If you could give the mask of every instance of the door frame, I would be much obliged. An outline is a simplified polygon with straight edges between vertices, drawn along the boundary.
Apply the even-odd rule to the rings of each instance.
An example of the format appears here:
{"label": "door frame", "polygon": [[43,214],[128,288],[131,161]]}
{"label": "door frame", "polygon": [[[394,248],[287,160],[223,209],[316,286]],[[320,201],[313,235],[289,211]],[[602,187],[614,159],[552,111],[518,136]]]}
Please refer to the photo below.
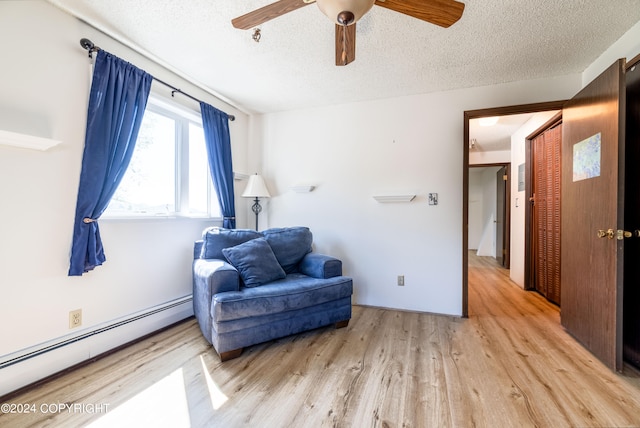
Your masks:
{"label": "door frame", "polygon": [[[503,216],[501,230],[502,228],[502,243],[500,243],[500,249],[498,249],[498,226],[496,226],[496,259],[501,260],[502,260],[502,266],[510,270],[510,240],[511,218],[511,176],[512,172],[511,163],[505,163],[503,167],[505,170],[504,175],[507,175],[506,183],[501,183],[496,176],[496,185],[500,182],[502,186],[495,186],[499,187],[505,186],[502,193],[503,201]],[[499,213],[496,206],[496,225],[498,225],[498,217]],[[502,255],[501,259],[498,258],[498,251],[502,251]],[[499,191],[497,188],[496,195],[496,201],[498,201]]]}
{"label": "door frame", "polygon": [[[634,265],[638,250],[638,242],[630,241],[625,244],[624,259],[623,309],[622,322],[622,351],[623,365],[629,365],[635,370],[640,369],[640,357],[638,357],[636,349],[640,349],[640,325],[634,315],[638,300],[638,291],[630,289],[637,285],[640,273]],[[626,230],[635,230],[639,224],[637,219],[640,208],[632,195],[638,187],[632,183],[637,183],[639,175],[634,167],[630,169],[629,165],[635,165],[640,156],[639,148],[625,145],[625,201],[624,224]],[[626,63],[625,74],[625,102],[626,106],[625,119],[626,123],[625,136],[626,141],[632,141],[634,136],[638,135],[637,129],[633,129],[631,123],[638,127],[633,119],[637,117],[637,108],[630,93],[630,87],[636,92],[635,82],[630,86],[629,73],[633,67],[640,67],[640,54]]]}
{"label": "door frame", "polygon": [[510,106],[463,111],[463,197],[462,248],[462,317],[468,318],[468,233],[469,205],[468,201],[469,193],[469,121],[472,119],[478,119],[483,117],[502,116],[515,114],[532,113],[553,110],[562,110],[564,104],[566,100],[555,101],[529,104],[516,105]]}

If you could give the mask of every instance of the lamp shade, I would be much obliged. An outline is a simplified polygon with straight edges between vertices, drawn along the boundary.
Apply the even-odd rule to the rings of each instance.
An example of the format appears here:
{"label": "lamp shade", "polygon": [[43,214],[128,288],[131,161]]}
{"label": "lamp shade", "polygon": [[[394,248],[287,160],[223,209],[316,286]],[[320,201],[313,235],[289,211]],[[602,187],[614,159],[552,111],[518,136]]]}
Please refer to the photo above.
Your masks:
{"label": "lamp shade", "polygon": [[243,197],[259,198],[270,197],[270,194],[265,184],[263,177],[257,174],[250,176],[247,186],[242,196]]}
{"label": "lamp shade", "polygon": [[375,0],[317,0],[316,2],[318,7],[326,16],[337,24],[341,24],[338,20],[338,16],[341,12],[346,11],[353,13],[354,17],[353,23],[357,22],[359,19],[373,7]]}

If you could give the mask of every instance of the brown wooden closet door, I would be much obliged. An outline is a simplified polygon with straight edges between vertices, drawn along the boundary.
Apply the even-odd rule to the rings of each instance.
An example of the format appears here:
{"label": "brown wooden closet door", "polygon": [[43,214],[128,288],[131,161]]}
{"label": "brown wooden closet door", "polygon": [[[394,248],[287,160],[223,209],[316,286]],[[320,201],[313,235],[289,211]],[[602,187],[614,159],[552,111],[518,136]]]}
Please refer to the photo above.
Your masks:
{"label": "brown wooden closet door", "polygon": [[533,151],[534,176],[533,181],[534,182],[533,191],[534,196],[533,223],[535,228],[534,241],[535,252],[534,277],[534,281],[535,289],[543,295],[547,296],[546,277],[547,264],[546,241],[546,189],[547,171],[545,158],[544,141],[544,134],[541,134],[532,141]]}
{"label": "brown wooden closet door", "polygon": [[560,218],[561,148],[562,125],[561,124],[547,130],[532,141],[534,156],[534,203],[535,247],[536,260],[535,265],[535,288],[548,299],[560,305]]}

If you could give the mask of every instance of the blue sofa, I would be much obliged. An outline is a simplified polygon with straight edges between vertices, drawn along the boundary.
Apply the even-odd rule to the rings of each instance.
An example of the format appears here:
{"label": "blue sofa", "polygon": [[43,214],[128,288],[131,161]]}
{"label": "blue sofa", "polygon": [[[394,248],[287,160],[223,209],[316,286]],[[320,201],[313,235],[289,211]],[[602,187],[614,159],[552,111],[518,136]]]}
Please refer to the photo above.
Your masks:
{"label": "blue sofa", "polygon": [[245,229],[208,228],[203,233],[202,239],[195,242],[193,269],[193,296],[194,312],[204,337],[211,343],[223,361],[240,356],[244,347],[335,323],[336,328],[346,327],[351,316],[352,278],[342,276],[342,262],[336,258],[312,252],[312,233],[305,227],[267,229],[261,232]]}

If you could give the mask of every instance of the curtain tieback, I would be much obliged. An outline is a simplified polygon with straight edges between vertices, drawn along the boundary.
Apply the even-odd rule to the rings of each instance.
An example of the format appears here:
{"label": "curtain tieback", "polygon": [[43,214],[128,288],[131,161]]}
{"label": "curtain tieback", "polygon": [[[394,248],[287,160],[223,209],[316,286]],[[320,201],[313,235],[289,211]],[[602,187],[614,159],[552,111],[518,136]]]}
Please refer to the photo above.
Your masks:
{"label": "curtain tieback", "polygon": [[83,223],[88,224],[92,223],[97,221],[97,219],[88,218],[84,218],[83,221]]}
{"label": "curtain tieback", "polygon": [[234,216],[230,217],[226,217],[226,216],[222,218],[225,220],[234,220],[237,218]]}

